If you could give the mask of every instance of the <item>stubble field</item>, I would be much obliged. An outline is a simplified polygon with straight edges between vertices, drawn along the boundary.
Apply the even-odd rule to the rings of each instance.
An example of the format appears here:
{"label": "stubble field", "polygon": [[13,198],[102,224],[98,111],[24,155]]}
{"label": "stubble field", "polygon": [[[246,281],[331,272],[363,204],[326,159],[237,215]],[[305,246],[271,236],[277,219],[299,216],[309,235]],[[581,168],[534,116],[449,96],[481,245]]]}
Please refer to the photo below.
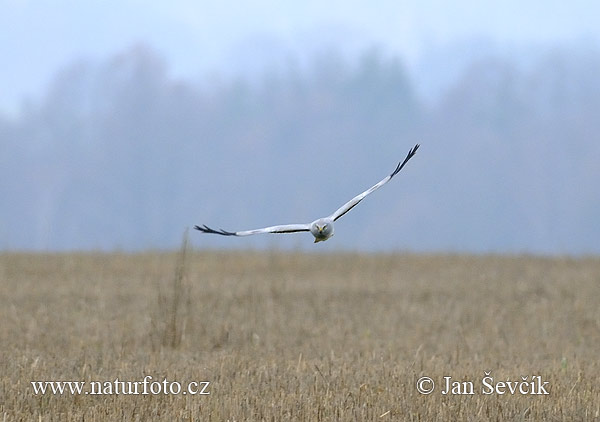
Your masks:
{"label": "stubble field", "polygon": [[[0,420],[47,421],[319,421],[584,420],[600,419],[600,260],[514,256],[310,254],[274,252],[181,252],[175,253],[115,254],[2,254],[0,258]],[[82,394],[36,394],[32,381],[85,381]],[[140,393],[143,380],[163,386],[160,394],[123,394],[136,382]],[[524,381],[513,395],[505,384],[491,393],[482,381],[491,372],[488,383]],[[461,382],[458,392],[469,393],[469,380],[474,394],[444,394],[445,376]],[[427,375],[436,385],[428,396],[417,392],[417,381]],[[164,394],[163,379],[181,384],[180,394]],[[209,394],[182,394],[193,381],[204,387]],[[549,394],[532,394],[542,381]],[[101,387],[101,394],[89,394],[94,381]]]}

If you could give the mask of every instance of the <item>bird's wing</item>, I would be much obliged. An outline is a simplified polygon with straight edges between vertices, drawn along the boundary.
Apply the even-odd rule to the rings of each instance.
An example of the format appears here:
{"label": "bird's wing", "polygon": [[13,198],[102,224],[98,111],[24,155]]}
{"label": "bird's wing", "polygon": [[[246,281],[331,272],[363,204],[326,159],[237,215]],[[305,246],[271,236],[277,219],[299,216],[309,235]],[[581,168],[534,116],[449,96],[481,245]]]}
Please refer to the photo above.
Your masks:
{"label": "bird's wing", "polygon": [[198,230],[204,233],[217,234],[227,236],[247,236],[256,234],[267,233],[290,233],[299,232],[310,231],[310,224],[292,224],[288,225],[280,225],[257,229],[244,231],[231,232],[220,229],[221,230],[216,230],[212,229],[205,225],[201,226],[195,225],[194,229]]}
{"label": "bird's wing", "polygon": [[359,203],[367,196],[391,180],[404,166],[415,154],[418,148],[419,148],[419,144],[416,144],[409,152],[404,161],[400,162],[394,171],[388,176],[367,190],[356,196],[342,206],[333,213],[330,217],[335,221],[344,215],[348,212]]}

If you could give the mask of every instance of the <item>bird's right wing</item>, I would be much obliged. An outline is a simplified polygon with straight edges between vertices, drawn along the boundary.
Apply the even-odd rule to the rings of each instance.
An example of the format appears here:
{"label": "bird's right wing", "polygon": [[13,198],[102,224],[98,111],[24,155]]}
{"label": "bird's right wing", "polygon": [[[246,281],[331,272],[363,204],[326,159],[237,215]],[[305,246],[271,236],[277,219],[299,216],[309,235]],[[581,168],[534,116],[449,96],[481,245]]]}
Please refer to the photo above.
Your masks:
{"label": "bird's right wing", "polygon": [[288,225],[280,225],[257,229],[244,231],[231,232],[220,229],[221,230],[214,230],[205,225],[199,226],[197,225],[193,228],[204,233],[217,234],[225,236],[246,236],[265,233],[290,233],[310,231],[310,224],[290,224]]}
{"label": "bird's right wing", "polygon": [[415,154],[418,148],[419,148],[419,144],[416,144],[408,153],[404,161],[399,163],[396,168],[392,173],[372,187],[353,198],[349,201],[343,205],[333,213],[330,217],[335,221],[344,215],[348,212],[359,203],[367,196],[391,180],[404,166]]}

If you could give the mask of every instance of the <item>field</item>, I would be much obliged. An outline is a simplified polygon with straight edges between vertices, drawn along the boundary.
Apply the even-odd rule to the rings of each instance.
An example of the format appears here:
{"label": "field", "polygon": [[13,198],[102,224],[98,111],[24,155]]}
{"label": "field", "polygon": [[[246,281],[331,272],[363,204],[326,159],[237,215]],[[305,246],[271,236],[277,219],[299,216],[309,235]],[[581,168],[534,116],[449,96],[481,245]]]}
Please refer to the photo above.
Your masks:
{"label": "field", "polygon": [[[600,258],[546,258],[522,256],[311,254],[276,252],[209,252],[183,250],[178,252],[133,254],[0,254],[0,421],[307,421],[600,420]],[[117,394],[114,389],[145,380],[149,382],[178,382],[184,390],[194,380],[210,394],[163,394]],[[36,394],[31,381],[85,381],[84,391],[90,392],[92,381],[103,387],[103,394]],[[426,375],[435,382],[435,389],[429,396],[417,392],[417,380]],[[454,393],[442,394],[446,376],[452,377]],[[523,392],[511,393],[505,381],[519,382]],[[486,382],[495,388],[491,395],[483,383],[485,371],[492,372]]]}

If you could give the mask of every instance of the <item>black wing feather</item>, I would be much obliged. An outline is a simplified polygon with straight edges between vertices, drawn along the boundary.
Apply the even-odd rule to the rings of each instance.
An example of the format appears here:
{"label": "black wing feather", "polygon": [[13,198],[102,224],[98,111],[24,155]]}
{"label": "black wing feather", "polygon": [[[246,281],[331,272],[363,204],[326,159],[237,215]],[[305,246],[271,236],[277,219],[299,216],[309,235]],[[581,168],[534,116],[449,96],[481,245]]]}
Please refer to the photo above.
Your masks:
{"label": "black wing feather", "polygon": [[401,170],[404,166],[416,153],[416,152],[420,146],[419,144],[416,144],[409,152],[403,162],[398,164],[397,168],[394,171],[390,176],[390,177],[394,177],[397,173],[401,171]]}
{"label": "black wing feather", "polygon": [[196,225],[195,224],[194,229],[198,230],[204,233],[217,234],[227,236],[237,236],[236,232],[231,232],[223,230],[224,229],[216,230],[212,229],[205,225],[201,226]]}

